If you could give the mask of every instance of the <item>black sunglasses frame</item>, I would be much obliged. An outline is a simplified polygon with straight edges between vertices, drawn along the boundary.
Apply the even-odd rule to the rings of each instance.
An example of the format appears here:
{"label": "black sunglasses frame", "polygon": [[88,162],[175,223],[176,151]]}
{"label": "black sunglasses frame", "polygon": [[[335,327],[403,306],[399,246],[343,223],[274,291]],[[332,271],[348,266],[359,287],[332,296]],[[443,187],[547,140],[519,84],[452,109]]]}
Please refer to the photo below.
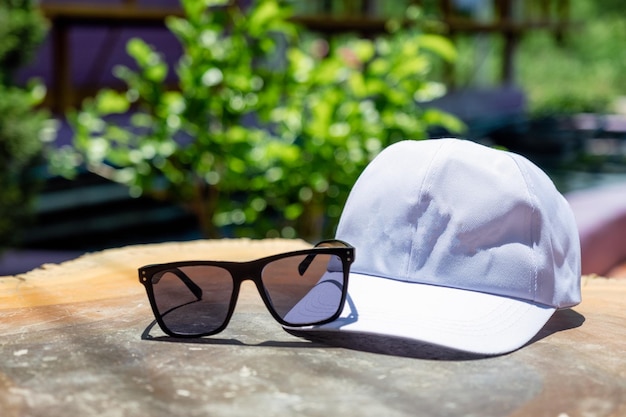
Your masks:
{"label": "black sunglasses frame", "polygon": [[[266,307],[274,319],[284,326],[293,327],[302,327],[327,323],[336,320],[340,315],[347,297],[350,266],[354,261],[354,247],[347,243],[339,240],[325,240],[316,244],[313,248],[294,251],[273,255],[249,261],[181,261],[168,263],[147,265],[138,269],[140,283],[144,285],[154,316],[162,331],[170,336],[178,338],[196,338],[213,335],[221,332],[227,327],[234,312],[242,282],[248,280],[253,281]],[[283,320],[275,310],[266,292],[261,275],[264,267],[274,261],[293,256],[308,255],[299,266],[300,275],[304,272],[315,256],[322,254],[336,255],[342,261],[343,274],[342,293],[337,312],[327,319],[315,322],[294,324]],[[229,306],[223,324],[212,331],[195,334],[182,334],[170,330],[163,319],[163,314],[159,312],[153,286],[154,278],[159,279],[158,274],[167,272],[178,271],[174,272],[196,297],[200,299],[202,290],[178,268],[189,266],[213,266],[222,268],[228,271],[233,281],[233,287]]]}

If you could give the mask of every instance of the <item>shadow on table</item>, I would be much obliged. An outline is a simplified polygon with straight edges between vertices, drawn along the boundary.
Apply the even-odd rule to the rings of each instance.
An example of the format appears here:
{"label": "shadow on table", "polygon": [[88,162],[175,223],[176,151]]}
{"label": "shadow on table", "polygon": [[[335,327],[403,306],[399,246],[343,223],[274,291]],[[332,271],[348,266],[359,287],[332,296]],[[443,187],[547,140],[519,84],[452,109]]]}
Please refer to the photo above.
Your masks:
{"label": "shadow on table", "polygon": [[313,343],[310,341],[273,341],[271,340],[260,343],[251,344],[243,342],[237,339],[229,338],[231,339],[219,338],[214,336],[193,338],[180,338],[164,335],[153,336],[151,333],[154,328],[158,327],[155,319],[146,327],[141,336],[142,340],[161,342],[194,344],[215,345],[230,345],[246,347],[267,347],[290,348],[311,348],[330,347],[322,343]]}
{"label": "shadow on table", "polygon": [[585,317],[581,314],[572,309],[557,310],[544,326],[526,345],[527,346],[558,332],[579,327],[585,322]]}
{"label": "shadow on table", "polygon": [[[495,356],[464,352],[440,346],[405,338],[356,332],[320,331],[302,331],[291,329],[284,329],[290,334],[308,341],[268,341],[258,344],[247,344],[236,339],[224,339],[212,337],[200,338],[176,338],[168,336],[151,336],[150,333],[157,323],[153,321],[143,332],[142,339],[154,341],[203,344],[214,345],[229,345],[288,348],[305,348],[338,347],[372,353],[419,359],[464,361],[469,360],[485,359]],[[538,333],[525,346],[530,345],[555,333],[581,326],[585,320],[584,316],[571,309],[557,310],[550,319]]]}

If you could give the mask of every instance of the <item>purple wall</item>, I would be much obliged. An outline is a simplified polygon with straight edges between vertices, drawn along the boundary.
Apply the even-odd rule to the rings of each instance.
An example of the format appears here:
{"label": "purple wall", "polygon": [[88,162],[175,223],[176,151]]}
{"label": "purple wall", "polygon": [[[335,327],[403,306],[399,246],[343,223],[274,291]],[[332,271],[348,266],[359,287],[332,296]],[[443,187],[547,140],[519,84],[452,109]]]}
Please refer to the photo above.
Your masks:
{"label": "purple wall", "polygon": [[[156,24],[150,27],[144,26],[109,26],[98,24],[91,24],[87,26],[78,24],[69,28],[69,49],[71,58],[70,69],[70,76],[73,87],[77,89],[121,85],[120,81],[115,78],[112,73],[113,66],[120,64],[133,67],[133,61],[127,54],[125,49],[127,41],[135,36],[141,38],[161,52],[170,65],[175,64],[181,54],[181,48],[178,42],[164,25]],[[18,81],[23,82],[30,78],[35,77],[42,79],[52,93],[54,55],[52,41],[55,29],[51,28],[45,41],[31,64],[21,70],[18,76]],[[178,7],[178,0],[137,0],[138,5],[146,4],[152,7],[168,8],[172,9]],[[89,0],[88,4],[105,5],[114,5],[124,3],[120,0]],[[67,4],[70,2],[42,0],[42,5]],[[84,6],[86,2],[73,2]],[[170,72],[170,80],[175,79]]]}

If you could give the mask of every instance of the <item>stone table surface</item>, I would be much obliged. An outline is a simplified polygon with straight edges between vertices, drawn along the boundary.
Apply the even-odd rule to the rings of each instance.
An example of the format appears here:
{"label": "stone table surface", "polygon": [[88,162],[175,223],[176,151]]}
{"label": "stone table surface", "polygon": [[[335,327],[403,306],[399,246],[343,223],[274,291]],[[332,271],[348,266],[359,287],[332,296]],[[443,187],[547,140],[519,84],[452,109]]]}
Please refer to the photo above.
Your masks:
{"label": "stone table surface", "polygon": [[626,416],[626,280],[583,276],[583,304],[557,313],[533,341],[522,349],[504,356],[483,358],[451,357],[411,341],[363,335],[311,341],[288,334],[269,315],[252,285],[244,287],[231,323],[225,331],[212,337],[182,341],[167,337],[155,326],[145,292],[137,279],[136,268],[144,264],[186,259],[220,259],[243,260],[308,246],[305,242],[286,240],[220,240],[134,246],[90,254],[59,265],[49,265],[21,276],[0,277],[0,416],[246,416],[544,416]]}

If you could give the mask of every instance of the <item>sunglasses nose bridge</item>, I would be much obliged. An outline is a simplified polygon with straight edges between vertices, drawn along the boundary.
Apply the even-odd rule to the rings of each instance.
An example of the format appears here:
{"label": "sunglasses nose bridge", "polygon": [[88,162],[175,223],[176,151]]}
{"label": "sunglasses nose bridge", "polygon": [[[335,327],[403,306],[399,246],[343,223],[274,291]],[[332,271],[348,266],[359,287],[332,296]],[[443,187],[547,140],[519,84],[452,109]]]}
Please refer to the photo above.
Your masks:
{"label": "sunglasses nose bridge", "polygon": [[262,268],[256,263],[242,263],[235,266],[233,271],[233,276],[238,277],[237,281],[241,282],[248,280],[256,282],[261,276],[261,272]]}

